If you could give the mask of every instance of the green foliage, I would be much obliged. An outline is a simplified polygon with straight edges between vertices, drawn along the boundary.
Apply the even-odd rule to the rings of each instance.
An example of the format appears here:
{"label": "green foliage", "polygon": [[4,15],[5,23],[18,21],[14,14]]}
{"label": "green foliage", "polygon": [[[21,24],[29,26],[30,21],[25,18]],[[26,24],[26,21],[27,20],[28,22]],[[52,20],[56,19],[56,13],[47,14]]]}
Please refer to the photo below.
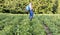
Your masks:
{"label": "green foliage", "polygon": [[59,30],[60,24],[60,16],[58,15],[53,15],[47,16],[47,14],[44,18],[44,23],[48,25],[47,26],[51,29],[50,30],[53,34],[51,35],[60,35],[60,33],[57,32],[60,32]]}
{"label": "green foliage", "polygon": [[60,35],[60,17],[57,13],[57,15],[52,15],[54,14],[50,15],[42,15],[36,14],[31,22],[30,20],[29,22],[29,18],[27,17],[30,17],[26,14],[19,14],[21,15],[17,14],[4,14],[0,13],[0,35],[46,35],[44,27],[42,24],[43,24],[43,20],[45,24],[49,27],[51,32],[52,32],[52,35]]}
{"label": "green foliage", "polygon": [[[2,9],[3,11],[2,12],[15,13],[25,13],[25,8],[31,1],[33,5],[32,4],[33,8],[33,10],[35,13],[46,14],[53,14],[51,13],[55,14],[60,12],[57,12],[57,9],[59,9],[58,4],[60,3],[58,1],[60,0],[1,0],[0,3],[1,1],[0,5],[1,6],[2,3],[2,7],[4,8],[2,8],[0,7],[1,9],[0,8],[0,12],[1,10]],[[9,11],[8,12],[8,10],[9,10]]]}
{"label": "green foliage", "polygon": [[57,11],[59,12],[56,13],[60,14],[60,0],[58,0],[58,7]]}

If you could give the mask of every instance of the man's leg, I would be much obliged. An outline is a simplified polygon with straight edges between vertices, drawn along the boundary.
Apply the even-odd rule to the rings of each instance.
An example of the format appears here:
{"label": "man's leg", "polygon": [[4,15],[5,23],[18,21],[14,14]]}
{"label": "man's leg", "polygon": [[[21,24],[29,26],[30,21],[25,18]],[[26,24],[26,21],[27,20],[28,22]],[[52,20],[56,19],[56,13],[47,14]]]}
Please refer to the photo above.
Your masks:
{"label": "man's leg", "polygon": [[32,21],[33,15],[33,11],[31,9],[30,11],[30,21]]}
{"label": "man's leg", "polygon": [[32,16],[29,17],[30,19],[31,22],[33,17]]}

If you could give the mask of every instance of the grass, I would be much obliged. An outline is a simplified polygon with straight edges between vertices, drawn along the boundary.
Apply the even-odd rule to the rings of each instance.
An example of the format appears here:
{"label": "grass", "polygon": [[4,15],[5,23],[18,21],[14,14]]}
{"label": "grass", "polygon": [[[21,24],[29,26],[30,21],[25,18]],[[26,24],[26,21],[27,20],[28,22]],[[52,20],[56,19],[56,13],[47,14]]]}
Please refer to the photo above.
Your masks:
{"label": "grass", "polygon": [[48,30],[52,32],[52,35],[60,35],[60,27],[59,29],[60,25],[60,15],[58,14],[35,14],[33,20],[31,22],[29,19],[29,14],[8,14],[4,13],[6,14],[0,13],[0,35],[46,35],[46,34],[43,24],[42,26],[44,20],[44,23],[48,26],[50,30]]}

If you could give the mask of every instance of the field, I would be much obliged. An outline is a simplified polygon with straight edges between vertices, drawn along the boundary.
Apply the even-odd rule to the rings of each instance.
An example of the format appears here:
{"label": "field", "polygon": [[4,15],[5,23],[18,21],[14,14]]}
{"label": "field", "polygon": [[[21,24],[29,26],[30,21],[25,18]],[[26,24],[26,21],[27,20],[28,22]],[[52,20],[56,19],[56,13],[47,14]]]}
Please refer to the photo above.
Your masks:
{"label": "field", "polygon": [[[0,35],[48,35],[49,33],[47,33],[47,31],[50,32],[52,35],[60,35],[60,15],[59,14],[35,14],[33,20],[31,21],[29,20],[29,14],[6,14],[6,13],[4,14],[3,13],[0,13]],[[47,28],[48,28],[48,29]],[[46,30],[47,29],[47,30]]]}

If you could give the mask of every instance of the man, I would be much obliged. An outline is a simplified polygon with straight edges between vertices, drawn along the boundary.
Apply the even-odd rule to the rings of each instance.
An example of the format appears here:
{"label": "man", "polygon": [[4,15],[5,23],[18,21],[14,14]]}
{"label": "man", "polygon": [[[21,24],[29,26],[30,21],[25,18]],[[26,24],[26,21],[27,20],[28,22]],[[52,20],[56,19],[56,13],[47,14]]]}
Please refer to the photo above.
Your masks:
{"label": "man", "polygon": [[27,9],[30,13],[29,17],[31,22],[32,20],[34,12],[33,14],[33,12],[32,3],[31,3],[26,7],[26,11]]}

